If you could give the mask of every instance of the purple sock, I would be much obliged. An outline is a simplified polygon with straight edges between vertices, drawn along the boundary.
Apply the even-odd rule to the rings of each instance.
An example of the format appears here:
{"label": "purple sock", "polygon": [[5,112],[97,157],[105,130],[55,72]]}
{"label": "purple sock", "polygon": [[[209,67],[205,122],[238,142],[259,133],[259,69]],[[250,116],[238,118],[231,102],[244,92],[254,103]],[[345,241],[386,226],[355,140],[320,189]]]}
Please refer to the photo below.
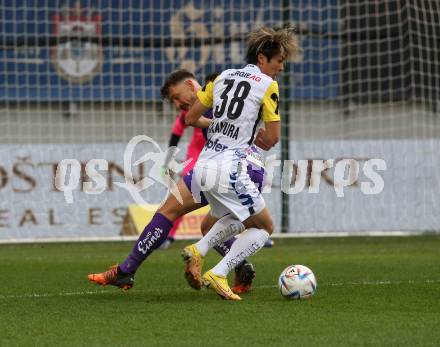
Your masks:
{"label": "purple sock", "polygon": [[128,257],[119,265],[120,270],[126,273],[134,274],[145,259],[166,240],[169,232],[173,225],[171,221],[160,213],[155,213],[155,214],[150,222],[144,229],[137,241]]}
{"label": "purple sock", "polygon": [[228,253],[233,243],[235,242],[236,238],[234,235],[233,237],[232,237],[226,241],[216,246],[214,246],[214,249],[223,257]]}

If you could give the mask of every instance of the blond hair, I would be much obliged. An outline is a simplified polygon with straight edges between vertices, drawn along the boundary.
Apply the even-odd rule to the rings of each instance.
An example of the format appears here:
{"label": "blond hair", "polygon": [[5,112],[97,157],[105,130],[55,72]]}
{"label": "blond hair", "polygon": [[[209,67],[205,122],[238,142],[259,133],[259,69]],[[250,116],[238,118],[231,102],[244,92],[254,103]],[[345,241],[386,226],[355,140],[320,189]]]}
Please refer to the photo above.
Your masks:
{"label": "blond hair", "polygon": [[297,36],[294,33],[291,27],[278,28],[262,27],[255,30],[249,34],[247,42],[248,48],[246,58],[247,62],[251,64],[256,64],[259,52],[266,56],[269,60],[274,56],[278,54],[282,55],[284,59],[294,58],[300,53],[300,49]]}

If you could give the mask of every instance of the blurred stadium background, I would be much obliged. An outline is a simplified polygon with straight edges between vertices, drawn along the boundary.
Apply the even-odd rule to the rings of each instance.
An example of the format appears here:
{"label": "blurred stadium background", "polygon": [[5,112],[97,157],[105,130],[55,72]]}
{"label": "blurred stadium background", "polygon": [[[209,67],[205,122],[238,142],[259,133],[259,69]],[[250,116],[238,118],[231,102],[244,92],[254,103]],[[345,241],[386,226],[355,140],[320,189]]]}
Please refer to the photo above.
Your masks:
{"label": "blurred stadium background", "polygon": [[[245,35],[260,25],[280,26],[289,23],[296,27],[303,50],[302,58],[289,64],[280,79],[283,126],[283,140],[274,151],[278,159],[294,160],[293,171],[306,177],[304,190],[288,196],[280,191],[280,169],[275,171],[274,188],[265,197],[276,219],[277,233],[285,235],[374,234],[418,234],[440,230],[439,123],[440,63],[440,4],[435,0],[341,1],[332,0],[252,1],[188,1],[168,0],[109,1],[0,0],[0,242],[32,240],[118,238],[133,197],[114,183],[123,181],[123,154],[129,140],[140,133],[150,136],[165,149],[176,110],[161,101],[159,89],[168,73],[183,66],[195,72],[201,82],[207,73],[243,65]],[[85,164],[92,158],[103,158],[109,162],[108,170],[100,172],[105,178],[106,190],[94,196],[75,189],[73,204],[67,204],[62,193],[55,188],[55,170],[62,159],[78,159],[82,164],[81,183],[91,180],[84,173]],[[343,188],[344,196],[339,198],[334,186],[334,166],[316,175],[312,161],[334,159],[334,164],[344,159],[355,159],[359,164],[359,173],[353,161],[348,161],[345,174],[352,184]],[[362,192],[362,183],[374,184],[363,167],[372,158],[384,159],[387,170],[375,170],[385,184],[378,194],[367,195]],[[158,184],[145,192],[147,203],[159,203],[166,193]],[[141,166],[134,169],[140,180],[149,168]]]}

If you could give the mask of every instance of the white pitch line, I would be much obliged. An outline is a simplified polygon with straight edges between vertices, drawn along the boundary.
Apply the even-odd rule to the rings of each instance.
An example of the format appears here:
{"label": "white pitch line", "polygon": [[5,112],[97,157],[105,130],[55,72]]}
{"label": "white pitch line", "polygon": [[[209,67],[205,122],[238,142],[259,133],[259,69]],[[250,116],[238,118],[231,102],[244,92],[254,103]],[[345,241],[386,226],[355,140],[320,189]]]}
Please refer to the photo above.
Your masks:
{"label": "white pitch line", "polygon": [[31,293],[19,295],[0,295],[0,300],[7,299],[32,298],[42,298],[53,297],[74,296],[79,296],[88,295],[101,294],[110,293],[107,291],[83,291],[81,292],[72,292],[50,293]]}
{"label": "white pitch line", "polygon": [[329,286],[338,286],[351,285],[355,286],[360,285],[391,285],[408,284],[412,284],[423,283],[427,284],[436,283],[440,283],[440,280],[427,280],[421,281],[409,280],[407,281],[368,281],[362,282],[342,283],[330,283],[326,285]]}
{"label": "white pitch line", "polygon": [[[71,292],[49,293],[31,293],[19,295],[0,295],[0,300],[16,299],[31,298],[47,298],[54,297],[77,296],[93,295],[102,294],[108,294],[117,293],[117,291],[99,290],[101,291],[87,291]],[[440,280],[427,280],[421,281],[410,280],[406,281],[370,281],[360,282],[338,283],[325,283],[320,285],[319,287],[346,286],[374,286],[389,285],[412,284],[423,283],[427,284],[431,284],[440,283]],[[253,286],[253,289],[262,289],[277,288],[277,285],[261,285],[257,286]],[[193,290],[187,287],[179,288],[179,290]],[[164,289],[163,287],[152,291],[161,291]],[[167,289],[176,288],[174,287],[167,287]]]}
{"label": "white pitch line", "polygon": [[[412,284],[423,283],[427,284],[440,283],[440,280],[427,280],[421,281],[410,280],[406,281],[370,281],[360,282],[338,283],[325,283],[320,285],[318,282],[319,287],[343,286],[364,286],[362,285],[369,286],[389,285]],[[252,288],[258,289],[260,289],[275,288],[279,286],[275,285],[268,285],[264,286],[255,286]]]}

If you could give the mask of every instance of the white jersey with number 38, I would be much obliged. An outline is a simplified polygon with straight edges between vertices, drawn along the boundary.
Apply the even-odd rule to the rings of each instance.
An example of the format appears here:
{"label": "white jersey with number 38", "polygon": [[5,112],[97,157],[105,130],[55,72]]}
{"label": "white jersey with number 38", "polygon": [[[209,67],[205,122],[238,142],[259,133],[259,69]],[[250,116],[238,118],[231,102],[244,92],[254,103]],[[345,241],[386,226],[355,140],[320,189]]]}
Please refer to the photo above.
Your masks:
{"label": "white jersey with number 38", "polygon": [[200,160],[207,159],[220,159],[224,154],[246,149],[253,143],[260,121],[269,122],[280,120],[278,105],[279,95],[277,82],[261,72],[257,66],[250,64],[241,69],[228,69],[221,73],[214,82],[210,82],[196,93],[202,104],[213,109],[213,121],[208,130],[206,145],[200,155]]}

